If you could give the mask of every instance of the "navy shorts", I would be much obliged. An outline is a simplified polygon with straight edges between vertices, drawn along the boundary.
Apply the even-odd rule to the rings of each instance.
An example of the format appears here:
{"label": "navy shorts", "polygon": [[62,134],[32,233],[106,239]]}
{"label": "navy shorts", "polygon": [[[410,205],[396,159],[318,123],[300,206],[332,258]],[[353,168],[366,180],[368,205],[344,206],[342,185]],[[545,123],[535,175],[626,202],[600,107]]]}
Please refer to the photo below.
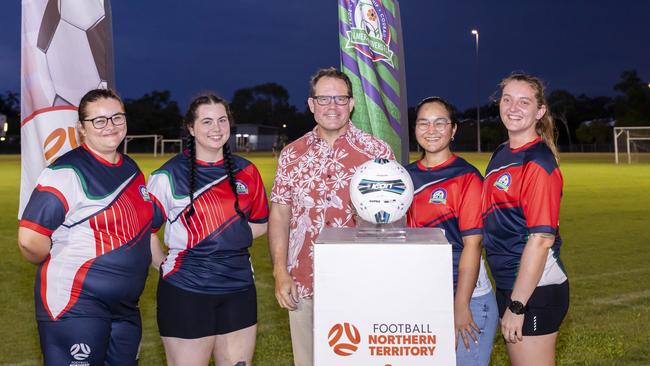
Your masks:
{"label": "navy shorts", "polygon": [[140,313],[135,313],[129,316],[116,319],[89,317],[78,317],[61,319],[56,321],[38,321],[38,328],[42,353],[45,365],[137,365],[137,358],[142,333]]}
{"label": "navy shorts", "polygon": [[194,339],[209,336],[225,334],[255,325],[257,321],[256,289],[254,285],[242,291],[224,294],[205,294],[188,291],[170,284],[163,279],[159,279],[157,295],[157,317],[159,330],[161,337],[172,337],[188,339]]}
{"label": "navy shorts", "polygon": [[[522,336],[534,336],[550,334],[558,331],[561,324],[568,311],[569,305],[569,284],[568,280],[561,284],[541,286],[537,287],[533,292],[526,305],[526,312],[524,315],[524,323],[522,329]],[[496,295],[499,311],[499,317],[502,318],[510,302],[512,290],[507,290],[497,289]]]}

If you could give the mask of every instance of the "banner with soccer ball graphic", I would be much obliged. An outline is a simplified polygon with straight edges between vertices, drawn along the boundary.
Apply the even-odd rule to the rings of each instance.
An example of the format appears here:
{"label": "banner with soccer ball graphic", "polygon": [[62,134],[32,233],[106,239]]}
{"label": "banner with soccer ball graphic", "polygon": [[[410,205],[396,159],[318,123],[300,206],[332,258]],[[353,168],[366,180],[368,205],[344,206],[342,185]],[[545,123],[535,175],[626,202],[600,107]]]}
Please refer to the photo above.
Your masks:
{"label": "banner with soccer ball graphic", "polygon": [[110,0],[22,0],[21,106],[21,183],[19,219],[42,170],[62,154],[79,145],[74,125],[77,120],[77,106],[82,96],[90,89],[112,87],[114,76]]}
{"label": "banner with soccer ball graphic", "polygon": [[398,0],[339,0],[339,38],[342,70],[352,81],[355,104],[352,121],[357,127],[382,139],[392,147],[398,161],[408,164],[409,137],[403,47],[399,7]]}

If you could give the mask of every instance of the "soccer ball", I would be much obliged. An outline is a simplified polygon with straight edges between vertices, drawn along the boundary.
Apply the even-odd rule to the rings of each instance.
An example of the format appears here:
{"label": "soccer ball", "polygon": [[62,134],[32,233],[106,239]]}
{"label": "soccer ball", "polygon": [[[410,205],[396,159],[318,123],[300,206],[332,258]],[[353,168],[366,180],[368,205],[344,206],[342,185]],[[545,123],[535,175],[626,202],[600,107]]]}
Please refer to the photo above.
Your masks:
{"label": "soccer ball", "polygon": [[42,53],[46,65],[48,74],[35,76],[42,80],[43,88],[49,86],[47,106],[78,105],[81,98],[88,90],[107,87],[111,69],[108,60],[112,55],[112,48],[110,42],[106,43],[105,39],[110,36],[110,20],[106,16],[106,5],[104,0],[48,0],[38,33],[37,46]]}
{"label": "soccer ball", "polygon": [[414,189],[412,181],[407,171],[400,164],[393,160],[381,159],[374,159],[363,164],[357,169],[350,182],[350,198],[359,216],[370,223],[385,224],[394,222],[403,217],[412,202]]}

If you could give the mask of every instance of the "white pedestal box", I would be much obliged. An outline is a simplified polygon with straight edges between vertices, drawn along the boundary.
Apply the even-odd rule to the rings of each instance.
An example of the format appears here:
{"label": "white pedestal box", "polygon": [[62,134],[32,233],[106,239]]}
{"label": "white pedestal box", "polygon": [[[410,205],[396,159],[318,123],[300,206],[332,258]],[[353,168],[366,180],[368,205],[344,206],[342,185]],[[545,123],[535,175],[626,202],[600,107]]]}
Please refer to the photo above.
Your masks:
{"label": "white pedestal box", "polygon": [[451,247],[440,229],[327,228],[322,231],[314,247],[314,362],[316,366],[372,365],[377,366],[455,365],[452,262]]}

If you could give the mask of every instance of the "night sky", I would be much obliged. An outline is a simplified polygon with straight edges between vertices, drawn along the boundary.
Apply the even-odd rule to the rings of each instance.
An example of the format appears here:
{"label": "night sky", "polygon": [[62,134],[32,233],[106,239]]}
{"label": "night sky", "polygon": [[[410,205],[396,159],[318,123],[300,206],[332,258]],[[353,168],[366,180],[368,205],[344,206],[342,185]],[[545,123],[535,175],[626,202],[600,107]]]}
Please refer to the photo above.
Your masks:
{"label": "night sky", "polygon": [[[551,89],[565,89],[575,94],[600,95],[615,95],[613,88],[623,70],[636,68],[641,78],[650,82],[650,0],[501,1],[401,0],[401,6],[406,59],[407,91],[410,106],[429,94],[443,96],[461,109],[476,105],[475,41],[470,29],[478,28],[480,33],[480,100],[482,104],[489,101],[500,79],[513,71],[524,71],[542,77]],[[309,76],[319,67],[339,66],[337,2],[333,0],[213,1],[140,1],[112,0],[117,90],[126,98],[137,98],[150,91],[168,89],[183,108],[197,91],[212,90],[230,99],[236,89],[267,82],[276,82],[288,88],[292,104],[304,109]],[[0,91],[20,91],[20,0],[10,0],[0,4]]]}

